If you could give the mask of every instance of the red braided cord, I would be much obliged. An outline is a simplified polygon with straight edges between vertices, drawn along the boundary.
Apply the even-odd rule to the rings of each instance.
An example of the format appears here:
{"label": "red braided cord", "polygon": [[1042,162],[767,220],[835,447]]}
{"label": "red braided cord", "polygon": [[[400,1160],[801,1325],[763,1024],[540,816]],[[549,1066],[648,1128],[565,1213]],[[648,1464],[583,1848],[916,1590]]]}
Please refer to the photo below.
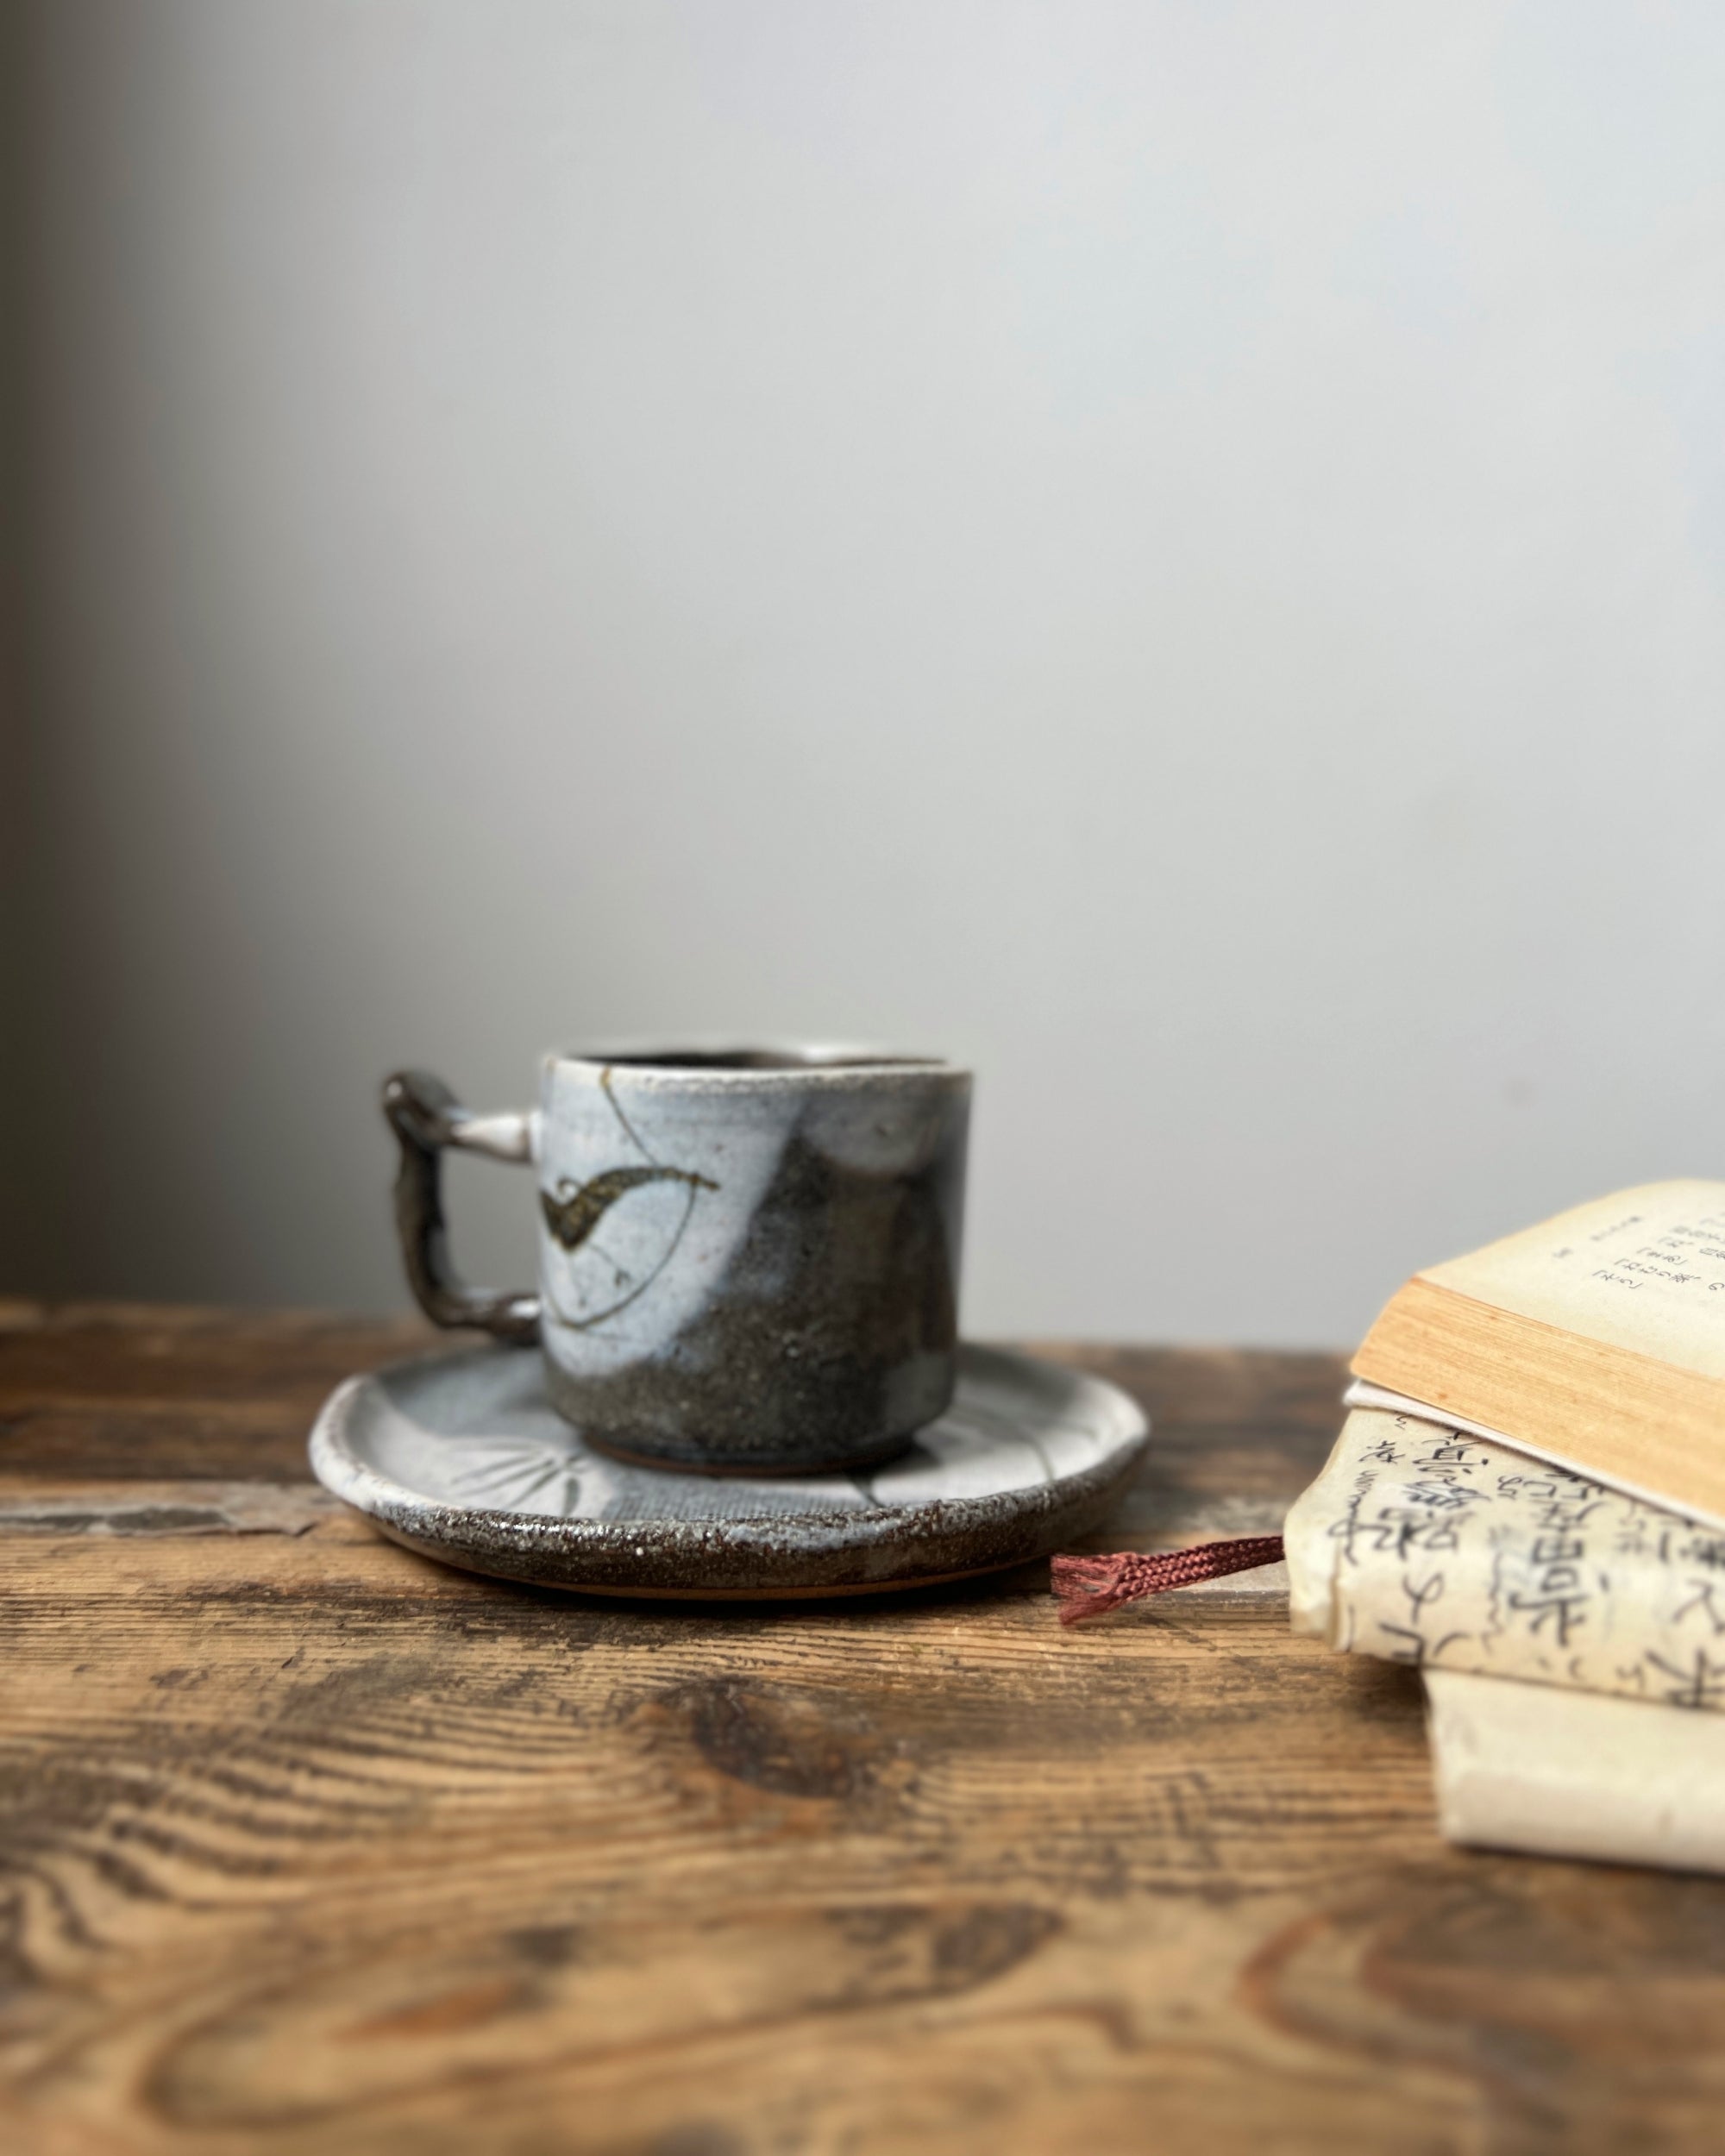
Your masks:
{"label": "red braided cord", "polygon": [[1217,1542],[1167,1553],[1123,1552],[1095,1557],[1059,1556],[1051,1561],[1051,1589],[1061,1602],[1060,1622],[1068,1626],[1104,1614],[1123,1604],[1202,1581],[1282,1561],[1284,1554],[1283,1537],[1273,1535]]}

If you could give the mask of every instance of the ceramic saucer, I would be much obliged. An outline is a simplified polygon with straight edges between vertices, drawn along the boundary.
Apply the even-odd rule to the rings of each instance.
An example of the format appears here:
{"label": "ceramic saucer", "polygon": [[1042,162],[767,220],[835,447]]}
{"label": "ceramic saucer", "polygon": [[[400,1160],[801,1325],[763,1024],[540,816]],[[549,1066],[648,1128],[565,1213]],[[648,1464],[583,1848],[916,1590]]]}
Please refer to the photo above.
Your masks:
{"label": "ceramic saucer", "polygon": [[399,1363],[346,1382],[323,1407],[310,1443],[317,1479],[392,1539],[436,1558],[482,1573],[593,1593],[707,1598],[840,1595],[892,1589],[1003,1568],[1050,1552],[1094,1526],[1129,1478],[1148,1438],[1147,1420],[1134,1401],[1103,1381],[1028,1357],[965,1345],[953,1405],[899,1457],[873,1472],[780,1479],[716,1478],[628,1466],[590,1448],[549,1404],[537,1351],[495,1345]]}

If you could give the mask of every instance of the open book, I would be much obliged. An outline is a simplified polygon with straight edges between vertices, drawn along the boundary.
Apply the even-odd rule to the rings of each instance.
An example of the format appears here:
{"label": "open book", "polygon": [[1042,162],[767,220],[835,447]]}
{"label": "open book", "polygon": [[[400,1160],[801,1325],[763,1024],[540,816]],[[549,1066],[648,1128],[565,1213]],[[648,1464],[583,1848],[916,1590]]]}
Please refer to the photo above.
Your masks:
{"label": "open book", "polygon": [[1414,1413],[1509,1444],[1653,1502],[1725,1525],[1725,1183],[1688,1180],[1644,1186],[1592,1203],[1414,1276],[1390,1299],[1354,1359],[1350,1405]]}

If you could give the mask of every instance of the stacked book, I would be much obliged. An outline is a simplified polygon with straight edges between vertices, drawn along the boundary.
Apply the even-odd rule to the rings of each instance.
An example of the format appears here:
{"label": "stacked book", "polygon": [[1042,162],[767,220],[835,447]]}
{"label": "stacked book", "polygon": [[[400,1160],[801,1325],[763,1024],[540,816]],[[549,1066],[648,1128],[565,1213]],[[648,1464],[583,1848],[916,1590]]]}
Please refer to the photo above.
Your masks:
{"label": "stacked book", "polygon": [[1391,1300],[1355,1357],[1347,1422],[1323,1474],[1289,1513],[1284,1533],[1293,1625],[1342,1648],[1419,1666],[1427,1688],[1441,1823],[1452,1839],[1483,1845],[1725,1871],[1725,1183],[1681,1181],[1628,1190],[1415,1276]]}

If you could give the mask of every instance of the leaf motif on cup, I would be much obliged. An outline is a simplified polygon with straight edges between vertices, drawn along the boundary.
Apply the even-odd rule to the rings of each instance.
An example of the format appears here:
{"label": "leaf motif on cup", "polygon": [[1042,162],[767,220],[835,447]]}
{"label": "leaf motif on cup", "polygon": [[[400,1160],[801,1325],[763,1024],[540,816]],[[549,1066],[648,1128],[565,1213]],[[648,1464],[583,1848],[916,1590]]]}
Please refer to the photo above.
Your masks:
{"label": "leaf motif on cup", "polygon": [[[584,1181],[561,1177],[552,1192],[541,1188],[540,1202],[549,1235],[564,1252],[566,1280],[561,1297],[548,1276],[544,1286],[548,1307],[560,1322],[573,1331],[588,1331],[627,1309],[650,1288],[675,1256],[702,1191],[715,1192],[721,1187],[707,1176],[662,1163],[639,1132],[617,1097],[610,1067],[601,1073],[600,1087],[624,1136],[642,1156],[642,1163],[604,1170]],[[633,1272],[600,1244],[595,1232],[613,1206],[633,1189],[665,1182],[683,1186],[681,1216],[643,1275]],[[593,1299],[591,1284],[570,1296],[578,1260],[591,1256],[611,1270],[612,1286]]]}
{"label": "leaf motif on cup", "polygon": [[692,1191],[718,1189],[717,1183],[694,1172],[654,1164],[614,1168],[579,1184],[568,1178],[561,1179],[555,1192],[540,1191],[542,1209],[549,1232],[566,1251],[574,1251],[586,1243],[610,1208],[628,1192],[645,1184],[666,1181],[681,1182]]}

